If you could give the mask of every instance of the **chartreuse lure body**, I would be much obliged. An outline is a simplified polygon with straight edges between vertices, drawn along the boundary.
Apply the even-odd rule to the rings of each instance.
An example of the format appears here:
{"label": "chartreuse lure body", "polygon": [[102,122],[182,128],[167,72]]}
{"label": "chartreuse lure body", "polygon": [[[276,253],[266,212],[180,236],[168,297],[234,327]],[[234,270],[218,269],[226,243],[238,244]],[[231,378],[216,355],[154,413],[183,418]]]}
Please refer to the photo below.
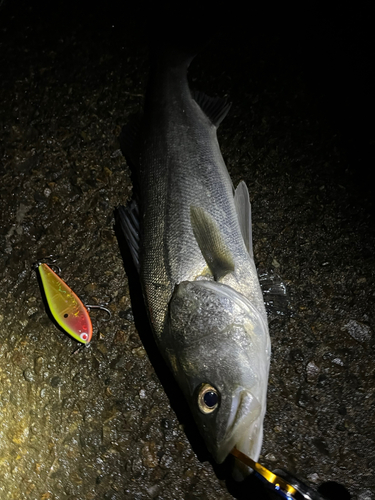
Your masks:
{"label": "chartreuse lure body", "polygon": [[91,340],[93,331],[92,324],[87,308],[78,297],[58,275],[45,263],[37,263],[35,266],[39,272],[48,306],[53,317],[61,327],[65,331],[78,341],[84,344],[88,344]]}

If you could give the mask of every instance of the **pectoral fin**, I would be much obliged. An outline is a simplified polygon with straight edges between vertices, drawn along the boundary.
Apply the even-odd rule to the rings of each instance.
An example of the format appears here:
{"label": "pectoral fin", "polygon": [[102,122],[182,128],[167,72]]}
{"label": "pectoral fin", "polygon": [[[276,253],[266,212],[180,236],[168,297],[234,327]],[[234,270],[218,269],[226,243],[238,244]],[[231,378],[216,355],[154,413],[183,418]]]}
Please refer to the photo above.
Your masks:
{"label": "pectoral fin", "polygon": [[127,243],[128,247],[133,259],[134,264],[138,272],[140,267],[139,260],[140,233],[139,220],[139,213],[138,206],[135,200],[133,198],[126,207],[122,206],[118,206],[117,212],[119,217],[122,230]]}
{"label": "pectoral fin", "polygon": [[192,206],[190,209],[190,218],[193,231],[195,237],[203,256],[213,275],[215,280],[217,281],[227,274],[234,271],[234,262],[230,251],[225,244],[221,235],[218,227],[211,215],[201,208]]}
{"label": "pectoral fin", "polygon": [[254,259],[252,240],[252,232],[251,211],[251,207],[249,194],[248,189],[245,182],[241,181],[238,185],[235,191],[234,200],[236,210],[241,232],[243,238],[250,257]]}

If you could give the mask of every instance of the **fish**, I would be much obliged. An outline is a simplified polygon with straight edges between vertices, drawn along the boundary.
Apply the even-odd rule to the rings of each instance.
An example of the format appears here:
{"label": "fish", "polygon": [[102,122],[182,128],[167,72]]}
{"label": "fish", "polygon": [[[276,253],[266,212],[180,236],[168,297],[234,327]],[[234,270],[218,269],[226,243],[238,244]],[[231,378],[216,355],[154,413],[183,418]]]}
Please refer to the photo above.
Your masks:
{"label": "fish", "polygon": [[232,105],[225,100],[190,89],[187,78],[188,68],[195,55],[186,50],[161,44],[151,57],[151,65],[143,110],[131,119],[124,128],[120,137],[121,149],[134,175],[134,196],[127,206],[118,207],[119,221],[140,279],[145,303],[156,343],[187,401],[195,421],[209,451],[217,463],[222,463],[234,447],[257,462],[261,450],[271,349],[267,318],[253,253],[250,197],[244,180],[234,189],[218,143],[217,130]]}

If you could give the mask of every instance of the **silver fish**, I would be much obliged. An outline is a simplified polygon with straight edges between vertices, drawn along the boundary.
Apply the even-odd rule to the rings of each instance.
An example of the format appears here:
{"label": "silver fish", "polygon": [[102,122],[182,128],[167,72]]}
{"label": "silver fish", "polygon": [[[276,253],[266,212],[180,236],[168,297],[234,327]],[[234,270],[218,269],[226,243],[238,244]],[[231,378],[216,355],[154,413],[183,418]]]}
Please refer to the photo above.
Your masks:
{"label": "silver fish", "polygon": [[209,450],[217,462],[222,463],[234,446],[257,462],[261,449],[270,357],[270,344],[265,307],[253,256],[251,229],[251,209],[248,191],[244,181],[234,190],[217,141],[216,129],[229,111],[230,103],[188,89],[187,70],[192,58],[169,50],[153,60],[143,113],[126,127],[122,135],[122,148],[127,160],[137,172],[138,201],[119,208],[121,224],[141,280],[145,302],[157,344],[189,403],[191,411]]}

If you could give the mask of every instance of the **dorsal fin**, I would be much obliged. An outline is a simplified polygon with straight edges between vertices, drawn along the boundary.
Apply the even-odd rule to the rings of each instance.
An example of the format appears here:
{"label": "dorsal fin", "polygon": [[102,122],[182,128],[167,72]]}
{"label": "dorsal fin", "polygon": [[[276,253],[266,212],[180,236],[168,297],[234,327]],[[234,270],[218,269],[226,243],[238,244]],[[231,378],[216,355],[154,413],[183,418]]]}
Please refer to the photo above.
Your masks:
{"label": "dorsal fin", "polygon": [[221,235],[217,224],[209,213],[207,213],[203,208],[191,206],[190,211],[190,218],[193,231],[195,237],[203,256],[213,275],[215,280],[218,281],[227,274],[234,271],[234,262],[230,251],[225,244]]}
{"label": "dorsal fin", "polygon": [[235,191],[234,200],[235,206],[240,227],[243,238],[248,252],[251,258],[254,258],[252,240],[252,230],[251,211],[251,207],[249,194],[248,189],[245,182],[241,181],[238,185]]}
{"label": "dorsal fin", "polygon": [[192,97],[197,103],[210,120],[214,126],[218,127],[223,120],[227,114],[231,106],[231,103],[226,101],[227,100],[217,97],[213,98],[208,96],[202,92],[198,91],[191,91]]}

